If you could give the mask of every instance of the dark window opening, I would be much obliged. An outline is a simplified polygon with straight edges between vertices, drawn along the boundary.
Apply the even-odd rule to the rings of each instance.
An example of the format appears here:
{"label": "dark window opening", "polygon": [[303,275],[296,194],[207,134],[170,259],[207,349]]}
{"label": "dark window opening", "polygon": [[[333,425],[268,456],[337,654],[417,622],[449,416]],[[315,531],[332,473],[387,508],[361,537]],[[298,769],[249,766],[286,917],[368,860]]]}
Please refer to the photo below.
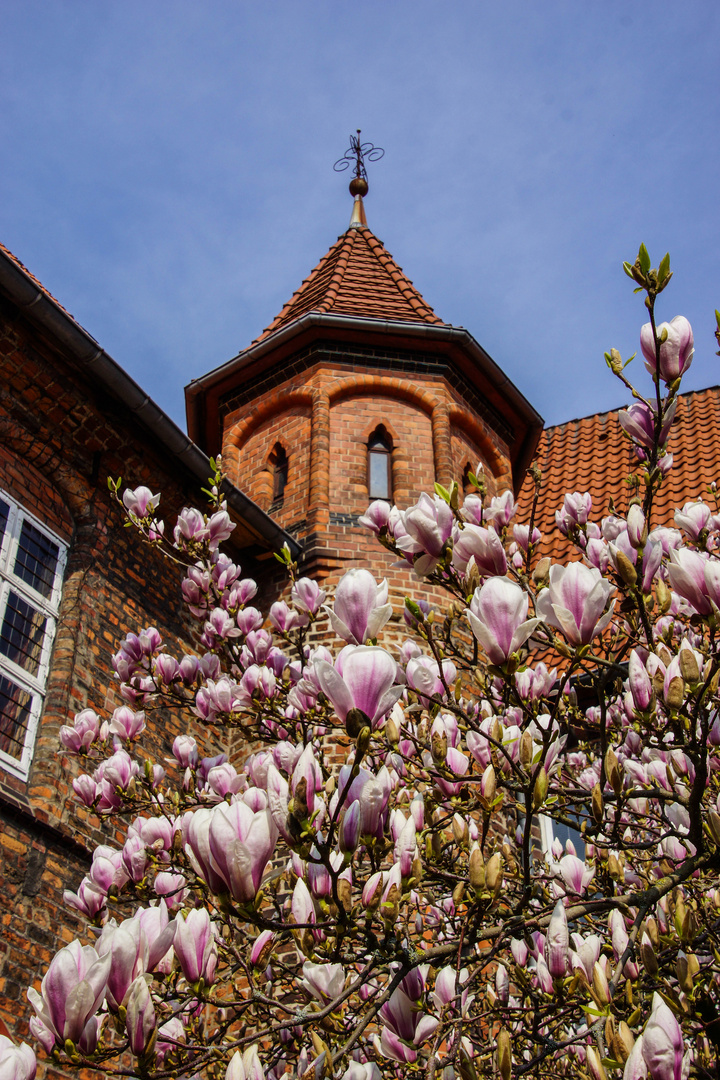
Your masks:
{"label": "dark window opening", "polygon": [[287,454],[284,448],[281,444],[277,443],[274,448],[270,456],[270,460],[273,476],[273,505],[283,501],[285,491],[288,481],[288,471],[289,463]]}
{"label": "dark window opening", "polygon": [[475,486],[470,479],[470,475],[473,471],[471,464],[467,462],[463,471],[462,486],[463,494],[466,495],[476,490]]}
{"label": "dark window opening", "polygon": [[392,497],[392,476],[391,467],[392,443],[389,435],[383,425],[379,425],[371,435],[368,441],[368,494],[371,499],[382,499],[390,501]]}

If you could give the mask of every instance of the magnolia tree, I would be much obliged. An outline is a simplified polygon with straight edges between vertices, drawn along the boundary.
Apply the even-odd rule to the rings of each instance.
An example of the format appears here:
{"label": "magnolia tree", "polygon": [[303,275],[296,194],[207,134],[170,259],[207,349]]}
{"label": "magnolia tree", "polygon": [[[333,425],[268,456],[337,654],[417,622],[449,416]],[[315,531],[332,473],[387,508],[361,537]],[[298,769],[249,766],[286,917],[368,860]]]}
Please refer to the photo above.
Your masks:
{"label": "magnolia tree", "polygon": [[[82,804],[128,829],[124,847],[98,846],[89,873],[65,901],[88,918],[88,933],[56,954],[38,990],[29,989],[32,1034],[57,1064],[112,1075],[277,1080],[282,1076],[363,1080],[391,1077],[555,1076],[665,1080],[716,1074],[720,1039],[720,710],[720,517],[706,501],[686,502],[672,527],[656,526],[652,507],[673,459],[667,451],[681,379],[691,362],[694,336],[684,317],[657,324],[654,303],[671,278],[667,256],[655,271],[644,247],[626,271],[645,294],[649,318],[640,342],[653,387],[646,398],[632,386],[615,349],[605,359],[635,398],[619,419],[638,456],[627,512],[594,518],[590,494],[567,494],[555,521],[577,552],[567,566],[547,559],[534,518],[518,524],[511,492],[486,500],[480,471],[461,507],[457,485],[423,496],[406,511],[375,501],[361,521],[418,579],[419,598],[405,600],[406,641],[383,645],[392,611],[386,586],[360,567],[341,578],[332,601],[283,554],[291,579],[290,601],[273,603],[267,620],[256,603],[257,587],[219,548],[233,528],[222,500],[220,466],[213,479],[209,512],[183,509],[171,537],[158,516],[159,497],[144,488],[115,493],[141,537],[187,567],[181,589],[200,636],[202,654],[171,655],[152,626],[123,640],[113,662],[125,704],[106,720],[85,709],[60,733],[64,750],[79,755],[86,770],[73,784]],[[141,752],[146,718],[158,706],[186,716],[198,731],[239,733],[249,741],[243,764],[208,756],[190,733],[174,740],[175,775]],[[33,1052],[1,1042],[0,1077],[24,1080],[35,1075]],[[422,585],[447,591],[447,608],[430,606]]]}

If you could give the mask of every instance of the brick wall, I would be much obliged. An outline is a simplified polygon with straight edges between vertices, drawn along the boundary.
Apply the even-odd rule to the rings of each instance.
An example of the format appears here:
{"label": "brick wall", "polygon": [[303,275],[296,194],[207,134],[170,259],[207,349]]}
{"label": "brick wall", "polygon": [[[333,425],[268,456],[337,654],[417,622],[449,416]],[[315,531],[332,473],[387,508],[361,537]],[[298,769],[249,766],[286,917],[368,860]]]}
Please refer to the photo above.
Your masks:
{"label": "brick wall", "polygon": [[[393,499],[403,509],[415,502],[422,491],[432,492],[436,479],[448,485],[454,477],[461,481],[465,464],[483,462],[490,496],[512,485],[509,447],[499,429],[464,399],[457,388],[426,358],[411,365],[411,358],[391,354],[385,368],[377,354],[364,358],[354,353],[344,358],[319,346],[294,363],[290,360],[277,372],[268,360],[268,373],[256,377],[253,384],[227,394],[223,430],[223,455],[231,479],[262,505],[269,507],[273,488],[267,462],[277,441],[285,448],[289,459],[288,487],[282,503],[273,505],[273,516],[304,543],[303,571],[318,577],[331,592],[345,569],[358,564],[370,567],[378,578],[388,577],[393,603],[401,611],[403,596],[417,590],[417,583],[409,571],[393,566],[395,561],[357,521],[368,506],[367,445],[371,433],[382,423],[391,439]],[[277,582],[276,595],[283,592],[282,582]]]}
{"label": "brick wall", "polygon": [[[0,896],[3,908],[0,942],[0,1016],[15,1037],[25,1037],[32,1010],[24,997],[27,985],[38,986],[51,957],[85,925],[62,902],[63,889],[75,890],[87,868],[95,844],[119,839],[120,832],[75,804],[71,781],[81,769],[78,761],[61,752],[57,733],[81,708],[90,707],[106,716],[121,703],[110,660],[123,636],[150,624],[158,627],[172,654],[181,656],[191,633],[180,602],[179,574],[123,526],[123,516],[108,495],[107,475],[122,476],[133,486],[144,484],[163,494],[162,508],[169,518],[186,503],[201,500],[199,486],[153,437],[139,428],[136,418],[121,403],[102,394],[54,343],[43,339],[10,305],[0,300],[0,487],[68,544],[68,558],[43,710],[27,782],[0,769]],[[142,749],[165,766],[175,736],[188,728],[186,718],[161,710],[150,715]],[[210,755],[222,749],[214,739],[194,730]],[[42,1066],[38,1075],[60,1075],[55,1069]]]}

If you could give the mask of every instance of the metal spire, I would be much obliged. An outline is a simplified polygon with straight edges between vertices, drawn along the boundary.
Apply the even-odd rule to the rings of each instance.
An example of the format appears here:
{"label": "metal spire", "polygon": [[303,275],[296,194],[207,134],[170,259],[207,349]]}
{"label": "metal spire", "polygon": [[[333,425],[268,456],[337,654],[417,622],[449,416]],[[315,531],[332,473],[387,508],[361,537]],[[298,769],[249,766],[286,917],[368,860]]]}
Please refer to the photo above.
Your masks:
{"label": "metal spire", "polygon": [[350,135],[350,146],[343,156],[335,162],[333,167],[336,172],[346,171],[350,166],[354,165],[354,175],[349,185],[349,190],[354,199],[354,205],[350,223],[350,227],[360,228],[367,225],[362,197],[367,194],[369,187],[365,162],[378,160],[384,156],[384,149],[374,146],[371,142],[360,143],[361,130],[357,128],[357,135]]}

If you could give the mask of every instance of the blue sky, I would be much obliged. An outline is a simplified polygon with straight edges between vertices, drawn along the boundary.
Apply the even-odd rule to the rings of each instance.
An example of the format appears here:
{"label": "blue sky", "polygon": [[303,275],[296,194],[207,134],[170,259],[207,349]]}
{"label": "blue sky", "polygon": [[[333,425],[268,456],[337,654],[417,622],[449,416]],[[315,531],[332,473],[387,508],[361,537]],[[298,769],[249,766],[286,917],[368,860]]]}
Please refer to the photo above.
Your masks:
{"label": "blue sky", "polygon": [[644,310],[620,266],[645,241],[655,264],[669,248],[676,276],[659,303],[662,318],[685,313],[695,329],[696,358],[685,385],[694,389],[719,383],[712,309],[720,306],[719,244],[720,7],[715,0],[674,2],[421,0],[221,2],[3,0],[3,63],[0,69],[0,238],[174,419],[184,427],[183,384],[235,355],[263,329],[348,223],[351,206],[345,177],[331,169],[356,128],[387,152],[370,172],[369,224],[443,320],[467,327],[551,424],[617,405],[625,395],[604,366],[603,351],[615,345],[625,357],[636,349]]}

